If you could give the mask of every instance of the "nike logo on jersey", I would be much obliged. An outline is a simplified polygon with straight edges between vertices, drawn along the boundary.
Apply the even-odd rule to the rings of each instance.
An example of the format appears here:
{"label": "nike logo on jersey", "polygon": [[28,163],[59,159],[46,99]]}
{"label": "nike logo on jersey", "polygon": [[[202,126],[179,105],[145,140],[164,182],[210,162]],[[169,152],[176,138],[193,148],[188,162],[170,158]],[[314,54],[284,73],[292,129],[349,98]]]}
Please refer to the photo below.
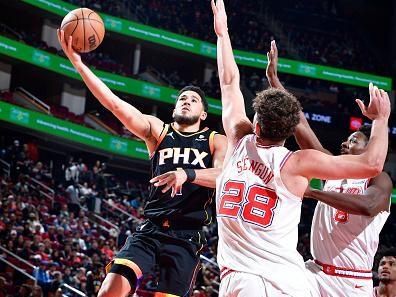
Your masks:
{"label": "nike logo on jersey", "polygon": [[197,141],[207,141],[207,137],[206,139],[204,135],[200,135],[199,137],[194,140]]}
{"label": "nike logo on jersey", "polygon": [[176,140],[175,139],[173,135],[173,131],[167,134],[168,137],[169,135],[172,139]]}
{"label": "nike logo on jersey", "polygon": [[[180,164],[180,159],[182,159],[182,163],[185,164],[197,165],[198,163],[201,168],[206,168],[204,162],[204,158],[209,154],[206,152],[200,152],[194,148],[166,148],[159,151],[159,165],[165,165],[165,160],[169,159],[173,159],[173,164]],[[190,163],[190,157],[194,158]]]}
{"label": "nike logo on jersey", "polygon": [[363,288],[365,286],[361,285],[355,285],[355,288],[360,289],[358,288]]}

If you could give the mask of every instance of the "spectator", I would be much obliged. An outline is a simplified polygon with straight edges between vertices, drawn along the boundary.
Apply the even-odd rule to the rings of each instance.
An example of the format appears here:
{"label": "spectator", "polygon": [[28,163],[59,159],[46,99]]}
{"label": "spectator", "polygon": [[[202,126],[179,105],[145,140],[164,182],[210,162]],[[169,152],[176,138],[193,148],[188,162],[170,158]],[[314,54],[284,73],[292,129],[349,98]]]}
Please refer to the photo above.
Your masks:
{"label": "spectator", "polygon": [[32,289],[29,285],[25,284],[23,284],[18,291],[17,295],[14,297],[27,297],[31,296],[32,290]]}
{"label": "spectator", "polygon": [[92,297],[96,296],[96,290],[94,282],[94,276],[92,272],[93,271],[88,271],[86,275],[86,293],[88,297]]}
{"label": "spectator", "polygon": [[[33,275],[36,279],[39,286],[42,295],[43,293],[46,297],[49,291],[50,291],[51,287],[52,280],[46,268],[47,268],[48,261],[41,261],[39,267],[36,267],[33,272]],[[35,287],[34,286],[32,295],[34,295],[39,294],[39,290]]]}
{"label": "spectator", "polygon": [[72,157],[69,159],[69,163],[65,170],[65,175],[66,185],[75,184],[73,183],[78,183],[79,179],[79,168],[77,163],[73,162],[73,158]]}
{"label": "spectator", "polygon": [[39,286],[34,286],[32,290],[32,292],[30,296],[31,297],[45,297],[45,296],[41,287]]}
{"label": "spectator", "polygon": [[68,210],[76,215],[79,213],[80,209],[79,190],[78,184],[75,181],[66,188],[66,192],[68,196]]}
{"label": "spectator", "polygon": [[59,288],[60,288],[63,283],[62,274],[60,271],[55,271],[53,274],[53,279],[51,285],[50,291],[53,292],[57,292]]}
{"label": "spectator", "polygon": [[64,283],[67,284],[72,287],[75,287],[75,281],[72,275],[72,272],[70,267],[66,267],[64,271],[63,280]]}
{"label": "spectator", "polygon": [[86,251],[87,249],[86,243],[85,243],[84,239],[81,238],[81,232],[79,231],[78,230],[75,234],[75,236],[73,240],[73,242],[76,242],[81,250]]}
{"label": "spectator", "polygon": [[[7,282],[6,279],[2,276],[0,276],[0,297],[6,297],[7,291],[7,284],[6,286]],[[20,296],[23,297],[25,296]]]}

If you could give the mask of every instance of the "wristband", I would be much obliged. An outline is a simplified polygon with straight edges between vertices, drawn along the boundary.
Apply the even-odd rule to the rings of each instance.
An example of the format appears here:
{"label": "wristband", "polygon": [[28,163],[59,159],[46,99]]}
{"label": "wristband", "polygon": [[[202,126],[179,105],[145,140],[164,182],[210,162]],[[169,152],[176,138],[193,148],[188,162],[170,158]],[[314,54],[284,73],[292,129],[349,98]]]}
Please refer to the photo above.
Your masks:
{"label": "wristband", "polygon": [[187,176],[187,180],[188,182],[192,182],[194,181],[196,177],[196,173],[194,169],[183,169],[185,172]]}

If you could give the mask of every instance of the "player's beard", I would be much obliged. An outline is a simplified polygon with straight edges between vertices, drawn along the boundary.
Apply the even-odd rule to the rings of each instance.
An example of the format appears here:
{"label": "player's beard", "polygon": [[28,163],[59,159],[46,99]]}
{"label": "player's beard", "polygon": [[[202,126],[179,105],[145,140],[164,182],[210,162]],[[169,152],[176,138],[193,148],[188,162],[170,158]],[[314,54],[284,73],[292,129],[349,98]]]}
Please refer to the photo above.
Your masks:
{"label": "player's beard", "polygon": [[383,283],[387,284],[391,281],[390,276],[383,277],[379,276],[379,281]]}
{"label": "player's beard", "polygon": [[180,125],[192,125],[197,123],[199,119],[199,116],[186,116],[178,114],[174,114],[173,119],[174,121]]}

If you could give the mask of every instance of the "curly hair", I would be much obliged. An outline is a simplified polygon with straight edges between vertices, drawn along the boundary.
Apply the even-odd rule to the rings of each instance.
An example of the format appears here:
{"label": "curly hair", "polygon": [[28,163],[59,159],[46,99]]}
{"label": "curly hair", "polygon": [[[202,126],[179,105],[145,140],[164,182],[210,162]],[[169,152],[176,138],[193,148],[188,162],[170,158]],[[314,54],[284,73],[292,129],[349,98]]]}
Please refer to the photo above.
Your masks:
{"label": "curly hair", "polygon": [[269,88],[269,89],[259,92],[253,102],[253,106],[260,129],[260,137],[272,140],[278,141],[286,139],[294,133],[296,127],[299,122],[299,113],[302,109],[300,104],[296,98],[291,94],[285,91],[279,90],[280,89]]}

